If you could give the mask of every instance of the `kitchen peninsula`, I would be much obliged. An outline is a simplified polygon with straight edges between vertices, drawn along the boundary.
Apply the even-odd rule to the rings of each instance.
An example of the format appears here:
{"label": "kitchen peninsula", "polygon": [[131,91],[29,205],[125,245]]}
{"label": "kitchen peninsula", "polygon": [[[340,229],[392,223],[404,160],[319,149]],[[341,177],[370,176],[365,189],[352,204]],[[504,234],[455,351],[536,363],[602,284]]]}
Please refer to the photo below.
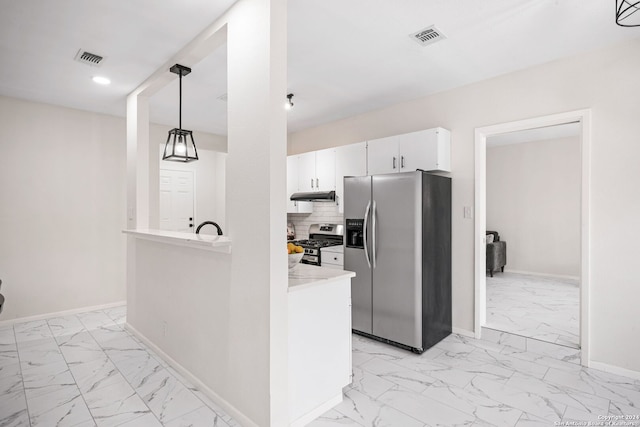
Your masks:
{"label": "kitchen peninsula", "polygon": [[[233,410],[216,392],[218,385],[229,380],[229,354],[219,342],[234,343],[234,337],[230,335],[228,302],[233,291],[231,287],[232,241],[227,237],[149,230],[127,230],[129,250],[136,260],[136,267],[128,271],[128,301],[127,328],[212,399],[226,409]],[[351,279],[356,273],[300,264],[289,270],[288,297],[288,332],[289,418],[291,426],[302,426],[328,410],[342,400],[342,388],[351,382]]]}

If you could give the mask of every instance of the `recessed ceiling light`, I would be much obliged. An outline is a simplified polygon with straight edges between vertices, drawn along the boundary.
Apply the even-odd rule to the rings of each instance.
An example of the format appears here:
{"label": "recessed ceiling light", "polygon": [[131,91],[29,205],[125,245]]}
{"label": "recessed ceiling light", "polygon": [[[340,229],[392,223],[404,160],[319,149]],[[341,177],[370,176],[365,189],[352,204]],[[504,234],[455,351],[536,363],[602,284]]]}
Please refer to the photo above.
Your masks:
{"label": "recessed ceiling light", "polygon": [[108,85],[112,82],[108,78],[100,76],[95,76],[91,79],[96,83],[102,85]]}

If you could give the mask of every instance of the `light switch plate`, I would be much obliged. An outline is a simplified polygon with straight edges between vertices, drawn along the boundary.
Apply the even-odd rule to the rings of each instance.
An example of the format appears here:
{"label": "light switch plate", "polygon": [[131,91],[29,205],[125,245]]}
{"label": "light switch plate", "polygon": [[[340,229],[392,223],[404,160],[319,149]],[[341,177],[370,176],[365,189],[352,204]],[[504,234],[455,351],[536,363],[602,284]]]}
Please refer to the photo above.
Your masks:
{"label": "light switch plate", "polygon": [[467,219],[471,219],[473,218],[472,207],[468,206],[465,206],[464,209],[464,218]]}

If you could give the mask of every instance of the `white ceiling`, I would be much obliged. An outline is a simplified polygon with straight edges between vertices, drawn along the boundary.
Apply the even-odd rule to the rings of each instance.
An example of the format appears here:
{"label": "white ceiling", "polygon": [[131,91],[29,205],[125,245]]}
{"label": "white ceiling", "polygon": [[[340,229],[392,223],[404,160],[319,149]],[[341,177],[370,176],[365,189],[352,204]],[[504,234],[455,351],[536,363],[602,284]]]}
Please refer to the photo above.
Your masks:
{"label": "white ceiling", "polygon": [[[294,131],[427,95],[640,36],[640,28],[621,28],[614,23],[615,0],[322,0],[289,0],[289,46],[288,86],[294,97],[295,108],[289,113],[289,130]],[[20,98],[110,114],[125,116],[125,96],[229,7],[235,0],[129,0],[125,1],[47,0],[0,0],[0,56],[4,65],[0,68],[0,94]],[[189,129],[226,134],[226,104],[216,98],[226,92],[226,52],[222,49],[193,67],[193,72],[183,79],[183,126]],[[177,126],[178,79],[151,98],[151,121]],[[411,40],[408,35],[434,23],[447,37],[442,41],[424,48]],[[79,48],[106,56],[101,68],[90,67],[72,60]],[[89,79],[96,74],[109,76],[113,83],[109,86],[98,86]]]}
{"label": "white ceiling", "polygon": [[500,134],[488,137],[486,143],[488,147],[492,147],[524,143],[529,142],[563,138],[576,137],[581,134],[581,124],[577,122],[556,125]]}

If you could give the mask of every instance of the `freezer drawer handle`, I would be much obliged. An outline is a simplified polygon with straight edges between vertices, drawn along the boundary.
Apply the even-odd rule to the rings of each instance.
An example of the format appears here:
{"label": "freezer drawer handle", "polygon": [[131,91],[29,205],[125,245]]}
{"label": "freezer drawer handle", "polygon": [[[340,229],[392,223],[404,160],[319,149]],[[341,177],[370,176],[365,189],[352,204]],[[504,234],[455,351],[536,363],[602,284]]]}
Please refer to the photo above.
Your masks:
{"label": "freezer drawer handle", "polygon": [[372,263],[374,270],[376,267],[376,216],[377,218],[376,209],[376,203],[374,199],[372,207]]}
{"label": "freezer drawer handle", "polygon": [[366,260],[369,268],[371,268],[371,263],[368,251],[368,243],[367,239],[368,239],[367,231],[368,217],[371,205],[371,201],[369,201],[365,210],[364,216],[363,227],[363,243],[365,255]]}

